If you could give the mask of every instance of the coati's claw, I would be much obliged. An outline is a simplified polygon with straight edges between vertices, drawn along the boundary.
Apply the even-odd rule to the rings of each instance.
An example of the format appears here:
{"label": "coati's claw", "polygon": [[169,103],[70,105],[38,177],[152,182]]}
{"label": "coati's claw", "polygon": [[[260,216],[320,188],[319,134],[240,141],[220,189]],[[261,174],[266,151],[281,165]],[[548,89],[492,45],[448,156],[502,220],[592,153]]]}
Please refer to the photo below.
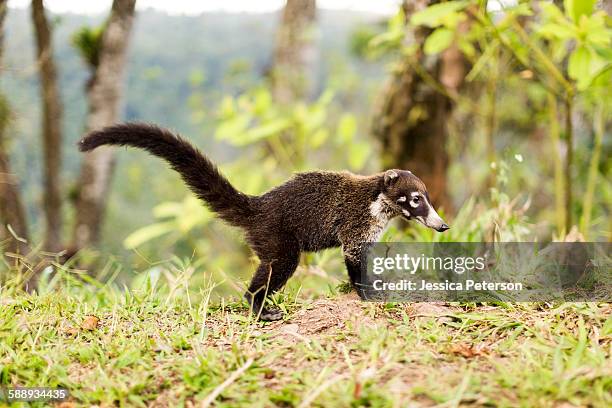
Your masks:
{"label": "coati's claw", "polygon": [[283,317],[283,313],[281,309],[277,307],[264,307],[260,314],[259,319],[259,320],[264,321],[277,321],[282,319]]}

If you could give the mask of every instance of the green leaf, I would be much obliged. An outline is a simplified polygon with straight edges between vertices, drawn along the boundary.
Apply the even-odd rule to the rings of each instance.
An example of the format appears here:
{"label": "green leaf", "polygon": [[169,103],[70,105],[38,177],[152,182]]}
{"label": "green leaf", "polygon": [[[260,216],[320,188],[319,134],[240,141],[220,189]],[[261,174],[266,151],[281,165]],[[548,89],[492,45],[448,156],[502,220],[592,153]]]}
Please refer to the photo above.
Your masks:
{"label": "green leaf", "polygon": [[431,27],[437,27],[443,24],[445,19],[454,13],[466,7],[469,2],[465,1],[449,1],[444,3],[435,4],[412,15],[410,22],[412,25],[419,26],[421,25]]}
{"label": "green leaf", "polygon": [[584,15],[590,16],[593,12],[595,0],[564,0],[564,6],[566,15],[571,18],[574,22],[578,22],[583,14]]}
{"label": "green leaf", "polygon": [[568,73],[571,78],[576,80],[580,78],[588,75],[589,71],[590,58],[590,54],[588,50],[585,46],[578,46],[570,56],[568,64]]}
{"label": "green leaf", "polygon": [[222,121],[216,130],[215,135],[218,140],[232,140],[240,137],[248,129],[249,123],[251,119],[249,115],[243,115],[236,116],[226,120]]}
{"label": "green leaf", "polygon": [[575,28],[572,26],[555,23],[546,23],[537,30],[538,34],[545,38],[556,38],[562,40],[566,40],[576,38],[577,34]]}
{"label": "green leaf", "polygon": [[272,105],[272,97],[270,92],[266,88],[261,88],[255,93],[254,100],[254,107],[253,107],[255,115],[261,115],[265,114],[269,110]]}
{"label": "green leaf", "polygon": [[598,12],[589,17],[582,17],[580,21],[580,27],[582,32],[585,33],[585,42],[595,46],[608,46],[612,41],[612,30],[607,27],[606,22],[606,14],[603,12]]}
{"label": "green leaf", "polygon": [[139,229],[130,234],[124,241],[124,247],[129,250],[134,249],[139,246],[146,242],[170,232],[174,230],[175,226],[174,222],[164,222],[150,225]]}
{"label": "green leaf", "polygon": [[454,32],[446,28],[438,28],[429,35],[426,40],[424,46],[424,50],[425,54],[430,55],[436,54],[443,51],[448,48],[451,44],[453,40],[454,36]]}
{"label": "green leaf", "polygon": [[232,139],[232,143],[237,146],[244,146],[273,136],[278,134],[290,126],[290,122],[288,119],[280,118],[269,121],[269,122],[249,130],[244,134]]}
{"label": "green leaf", "polygon": [[321,146],[326,140],[329,134],[328,130],[324,128],[322,128],[317,130],[317,131],[313,133],[309,140],[310,146],[314,149],[315,149]]}
{"label": "green leaf", "polygon": [[206,210],[199,199],[191,195],[189,195],[183,200],[182,205],[183,208],[180,214],[176,217],[175,221],[177,229],[180,233],[185,234],[192,230],[196,226],[205,224],[212,218],[212,214]]}
{"label": "green leaf", "polygon": [[531,16],[534,14],[533,9],[530,5],[530,4],[526,2],[517,5],[513,7],[509,7],[504,10],[505,12],[510,14],[511,13],[513,17],[526,16]]}
{"label": "green leaf", "polygon": [[338,140],[344,143],[350,142],[353,138],[357,130],[357,123],[354,115],[348,113],[344,113],[340,119],[338,124],[337,133]]}
{"label": "green leaf", "polygon": [[364,165],[366,161],[370,154],[370,144],[365,142],[358,142],[356,143],[351,143],[349,146],[349,152],[348,163],[350,168],[355,171],[360,170]]}
{"label": "green leaf", "polygon": [[545,20],[549,20],[558,22],[561,21],[567,21],[563,13],[554,3],[540,2],[539,4],[542,10]]}
{"label": "green leaf", "polygon": [[474,57],[476,54],[476,49],[474,46],[469,40],[461,39],[458,43],[459,48],[464,55],[468,57]]}
{"label": "green leaf", "polygon": [[301,116],[301,121],[304,128],[307,133],[310,133],[324,125],[327,114],[327,110],[323,107],[322,107],[316,105],[305,110],[303,116]]}
{"label": "green leaf", "polygon": [[392,17],[388,20],[387,29],[391,32],[396,32],[398,31],[403,32],[404,27],[405,15],[403,9],[404,8],[399,8],[398,12]]}
{"label": "green leaf", "polygon": [[182,203],[174,202],[165,202],[158,205],[153,209],[153,213],[156,218],[169,218],[179,216],[183,208]]}
{"label": "green leaf", "polygon": [[578,89],[582,91],[589,87],[594,78],[606,67],[607,61],[593,50],[589,47],[583,45],[576,48],[576,49],[570,56],[568,64],[568,74],[572,79],[576,80]]}

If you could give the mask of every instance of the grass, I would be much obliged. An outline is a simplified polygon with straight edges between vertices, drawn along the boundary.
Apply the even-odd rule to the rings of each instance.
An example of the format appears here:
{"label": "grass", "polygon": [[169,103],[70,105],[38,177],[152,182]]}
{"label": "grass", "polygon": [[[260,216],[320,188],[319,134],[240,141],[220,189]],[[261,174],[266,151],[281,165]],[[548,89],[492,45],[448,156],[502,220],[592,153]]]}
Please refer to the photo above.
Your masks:
{"label": "grass", "polygon": [[610,305],[590,303],[538,304],[397,304],[363,303],[354,296],[334,289],[319,292],[318,298],[304,291],[276,297],[288,313],[285,321],[272,323],[253,322],[243,301],[212,302],[209,287],[196,293],[147,282],[137,289],[120,289],[115,286],[85,283],[64,271],[42,285],[39,295],[21,292],[12,280],[0,287],[0,384],[6,386],[59,386],[69,388],[72,398],[61,406],[182,406],[257,407],[330,406],[357,407],[442,406],[559,407],[612,405],[612,322]]}

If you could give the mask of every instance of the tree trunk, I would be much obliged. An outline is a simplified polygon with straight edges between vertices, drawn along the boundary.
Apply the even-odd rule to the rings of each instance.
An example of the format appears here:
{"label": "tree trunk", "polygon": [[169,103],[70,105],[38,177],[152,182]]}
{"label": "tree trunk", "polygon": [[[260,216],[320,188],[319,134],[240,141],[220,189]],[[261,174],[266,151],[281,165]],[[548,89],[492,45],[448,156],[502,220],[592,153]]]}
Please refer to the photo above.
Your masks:
{"label": "tree trunk", "polygon": [[[126,61],[128,40],[133,22],[135,4],[136,0],[114,0],[110,16],[103,34],[101,46],[99,53],[99,63],[95,71],[92,83],[88,90],[88,98],[89,108],[86,126],[87,133],[115,123],[119,115],[123,74]],[[82,164],[76,206],[76,223],[73,240],[73,249],[77,250],[98,242],[115,161],[112,149],[105,147],[101,147],[85,155]]]}
{"label": "tree trunk", "polygon": [[274,99],[279,103],[290,103],[307,95],[310,85],[309,71],[312,67],[316,53],[312,30],[316,15],[316,0],[288,0],[283,10],[281,23],[277,31],[272,70],[272,90]]}
{"label": "tree trunk", "polygon": [[[0,94],[0,224],[0,241],[8,241],[5,249],[12,252],[17,252],[24,254],[28,252],[26,240],[28,239],[28,232],[25,211],[22,203],[18,186],[18,179],[15,175],[11,173],[9,159],[8,148],[5,134],[8,118],[8,108],[4,96]],[[9,228],[12,229],[13,233],[9,232]]]}
{"label": "tree trunk", "polygon": [[[28,234],[25,212],[21,199],[18,187],[18,178],[11,172],[9,160],[8,145],[6,138],[6,131],[9,119],[9,107],[5,97],[0,94],[0,240],[7,241],[4,249],[12,252],[16,252],[24,254],[28,251],[26,243],[20,239],[27,240]],[[7,0],[0,0],[0,68],[2,65],[1,60],[3,48],[3,44],[4,22],[7,10]],[[9,232],[9,226],[17,236],[19,240],[14,238],[12,233]]]}
{"label": "tree trunk", "polygon": [[44,245],[45,250],[58,253],[62,248],[61,234],[62,222],[62,213],[61,209],[62,203],[61,180],[61,153],[62,137],[61,132],[62,108],[57,79],[57,72],[53,54],[50,25],[46,17],[42,0],[32,0],[32,18],[35,30],[37,49],[37,65],[40,71],[41,93],[43,103],[42,140],[44,159],[43,173],[44,185],[44,207],[46,226]]}
{"label": "tree trunk", "polygon": [[[448,134],[447,123],[453,111],[453,104],[449,97],[440,92],[425,81],[423,77],[429,77],[451,92],[455,92],[462,83],[467,72],[465,59],[459,49],[453,45],[438,56],[425,56],[422,46],[430,30],[422,27],[407,30],[406,41],[418,44],[419,48],[415,55],[409,56],[403,61],[390,79],[373,119],[373,133],[382,143],[382,163],[385,168],[397,168],[410,170],[424,181],[427,186],[430,197],[434,205],[443,207],[450,212],[452,208],[447,192],[447,171],[449,160],[446,148]],[[408,20],[412,14],[436,2],[430,0],[410,1],[404,0],[402,7]]]}

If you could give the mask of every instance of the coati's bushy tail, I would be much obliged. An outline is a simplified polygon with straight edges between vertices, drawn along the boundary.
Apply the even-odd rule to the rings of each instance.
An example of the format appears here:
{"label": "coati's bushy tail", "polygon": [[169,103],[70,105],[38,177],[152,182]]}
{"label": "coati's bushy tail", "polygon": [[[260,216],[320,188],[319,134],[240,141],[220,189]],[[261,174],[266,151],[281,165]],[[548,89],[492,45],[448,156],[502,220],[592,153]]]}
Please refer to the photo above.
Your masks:
{"label": "coati's bushy tail", "polygon": [[143,149],[154,155],[166,160],[174,170],[178,172],[191,190],[225,221],[238,226],[245,226],[249,224],[248,218],[254,214],[254,208],[253,198],[236,190],[224,176],[220,174],[216,166],[196,148],[184,139],[168,130],[153,125],[138,123],[128,123],[115,125],[92,132],[79,141],[79,151],[86,152],[103,145],[131,146]]}

